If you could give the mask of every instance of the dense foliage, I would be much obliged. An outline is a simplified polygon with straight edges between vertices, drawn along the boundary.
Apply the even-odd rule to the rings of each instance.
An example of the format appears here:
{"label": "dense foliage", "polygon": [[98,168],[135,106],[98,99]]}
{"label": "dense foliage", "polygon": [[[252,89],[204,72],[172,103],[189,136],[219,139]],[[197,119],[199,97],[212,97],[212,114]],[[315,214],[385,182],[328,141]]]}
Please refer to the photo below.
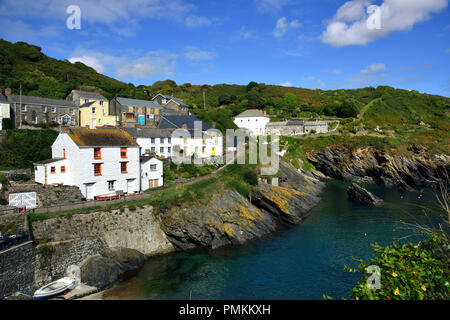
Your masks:
{"label": "dense foliage", "polygon": [[53,130],[16,130],[8,130],[3,140],[0,145],[0,166],[22,168],[31,167],[34,162],[49,159],[52,157],[51,146],[59,133]]}
{"label": "dense foliage", "polygon": [[[434,299],[447,300],[450,298],[450,265],[448,259],[445,254],[444,246],[448,247],[450,244],[447,237],[434,236],[431,240],[427,241],[423,247],[411,244],[397,244],[383,248],[379,246],[375,246],[375,258],[368,264],[362,262],[359,266],[359,270],[365,274],[361,280],[352,291],[352,299],[361,300],[430,300]],[[369,276],[365,269],[370,265],[375,265],[380,268],[381,276],[381,289],[368,289],[366,283]]]}

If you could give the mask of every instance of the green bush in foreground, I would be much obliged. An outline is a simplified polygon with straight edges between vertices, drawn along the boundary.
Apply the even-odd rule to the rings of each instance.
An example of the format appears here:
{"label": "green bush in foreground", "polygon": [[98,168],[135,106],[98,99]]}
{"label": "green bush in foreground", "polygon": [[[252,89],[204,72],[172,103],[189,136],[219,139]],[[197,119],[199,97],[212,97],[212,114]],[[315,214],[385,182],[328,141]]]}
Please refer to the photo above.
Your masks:
{"label": "green bush in foreground", "polygon": [[[425,242],[421,247],[411,244],[396,244],[382,248],[382,247],[375,245],[375,257],[369,264],[361,263],[358,269],[365,274],[360,281],[353,289],[351,295],[352,299],[361,300],[441,300],[450,298],[450,267],[448,253],[448,247],[450,243],[446,236],[441,236],[433,235],[431,239]],[[381,289],[368,289],[366,282],[370,274],[366,272],[366,268],[370,265],[375,265],[380,268],[381,276]],[[447,257],[445,257],[445,250],[447,250]]]}

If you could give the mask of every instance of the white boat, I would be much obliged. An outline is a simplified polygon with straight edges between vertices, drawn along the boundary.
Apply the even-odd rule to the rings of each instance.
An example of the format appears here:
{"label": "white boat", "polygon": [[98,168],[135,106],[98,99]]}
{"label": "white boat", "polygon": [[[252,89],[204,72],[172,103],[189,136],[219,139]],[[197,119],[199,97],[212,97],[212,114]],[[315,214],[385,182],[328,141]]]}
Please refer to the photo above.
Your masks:
{"label": "white boat", "polygon": [[76,287],[77,283],[76,279],[67,277],[64,277],[40,288],[34,293],[33,298],[38,300],[47,299],[58,296],[62,294],[65,294],[70,291]]}

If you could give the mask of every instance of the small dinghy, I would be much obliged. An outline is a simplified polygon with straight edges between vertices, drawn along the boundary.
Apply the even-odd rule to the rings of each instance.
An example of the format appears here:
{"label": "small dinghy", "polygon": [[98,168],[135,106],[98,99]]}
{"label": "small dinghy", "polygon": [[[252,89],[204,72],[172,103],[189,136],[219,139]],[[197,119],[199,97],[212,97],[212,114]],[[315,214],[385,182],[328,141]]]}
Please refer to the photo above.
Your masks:
{"label": "small dinghy", "polygon": [[64,277],[40,288],[34,293],[33,298],[38,300],[47,299],[58,296],[62,294],[65,294],[75,288],[77,283],[76,279],[67,277]]}

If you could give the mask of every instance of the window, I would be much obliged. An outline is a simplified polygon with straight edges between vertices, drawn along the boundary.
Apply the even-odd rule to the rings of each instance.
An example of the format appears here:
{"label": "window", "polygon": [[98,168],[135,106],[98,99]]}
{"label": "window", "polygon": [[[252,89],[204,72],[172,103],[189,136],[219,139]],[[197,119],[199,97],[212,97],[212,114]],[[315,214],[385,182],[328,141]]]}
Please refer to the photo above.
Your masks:
{"label": "window", "polygon": [[50,172],[52,173],[56,173],[56,168],[57,167],[53,166],[50,168]]}
{"label": "window", "polygon": [[155,150],[155,147],[151,147],[151,151],[155,152],[156,148]]}
{"label": "window", "polygon": [[160,153],[164,153],[164,147],[160,147]]}
{"label": "window", "polygon": [[96,176],[100,176],[101,174],[101,164],[97,163],[98,164],[94,164],[94,175]]}
{"label": "window", "polygon": [[101,101],[99,102],[102,107],[104,105],[104,101]]}
{"label": "window", "polygon": [[171,152],[171,147],[168,147],[168,153],[170,156]]}
{"label": "window", "polygon": [[202,147],[202,152],[205,153],[206,153],[206,147],[204,147],[206,146]]}
{"label": "window", "polygon": [[27,110],[27,109],[26,105],[21,105],[21,110],[22,112],[26,112]]}
{"label": "window", "polygon": [[184,144],[187,144],[188,143],[188,139],[186,138],[184,138]]}
{"label": "window", "polygon": [[114,182],[116,181],[108,181],[108,190],[110,191],[114,191]]}
{"label": "window", "polygon": [[45,106],[42,107],[42,112],[45,113],[47,112],[47,107]]}
{"label": "window", "polygon": [[89,101],[89,99],[84,99],[84,103],[88,103]]}
{"label": "window", "polygon": [[127,173],[127,162],[121,162],[121,173]]}
{"label": "window", "polygon": [[56,117],[51,117],[51,121],[54,122],[56,122]]}
{"label": "window", "polygon": [[155,138],[151,138],[151,144],[155,144]]}
{"label": "window", "polygon": [[203,144],[206,144],[206,139],[203,139]]}
{"label": "window", "polygon": [[164,138],[160,138],[160,143],[163,144],[164,144]]}
{"label": "window", "polygon": [[51,107],[51,111],[52,113],[56,113],[56,107]]}
{"label": "window", "polygon": [[61,173],[65,173],[66,171],[66,167],[65,166],[61,166],[60,171],[61,169]]}
{"label": "window", "polygon": [[101,159],[101,148],[94,148],[94,159]]}
{"label": "window", "polygon": [[70,109],[71,114],[74,115],[75,115],[75,110],[74,109]]}
{"label": "window", "polygon": [[167,139],[167,143],[170,144],[171,142],[171,137],[168,137]]}
{"label": "window", "polygon": [[121,154],[121,158],[126,158],[127,156],[127,149],[126,147],[122,147],[120,150]]}
{"label": "window", "polygon": [[157,171],[157,165],[155,164],[151,164],[150,167],[150,171]]}
{"label": "window", "polygon": [[96,108],[94,107],[92,107],[92,114],[95,114],[96,112]]}
{"label": "window", "polygon": [[107,115],[106,114],[106,113],[105,109],[102,109],[103,116]]}

